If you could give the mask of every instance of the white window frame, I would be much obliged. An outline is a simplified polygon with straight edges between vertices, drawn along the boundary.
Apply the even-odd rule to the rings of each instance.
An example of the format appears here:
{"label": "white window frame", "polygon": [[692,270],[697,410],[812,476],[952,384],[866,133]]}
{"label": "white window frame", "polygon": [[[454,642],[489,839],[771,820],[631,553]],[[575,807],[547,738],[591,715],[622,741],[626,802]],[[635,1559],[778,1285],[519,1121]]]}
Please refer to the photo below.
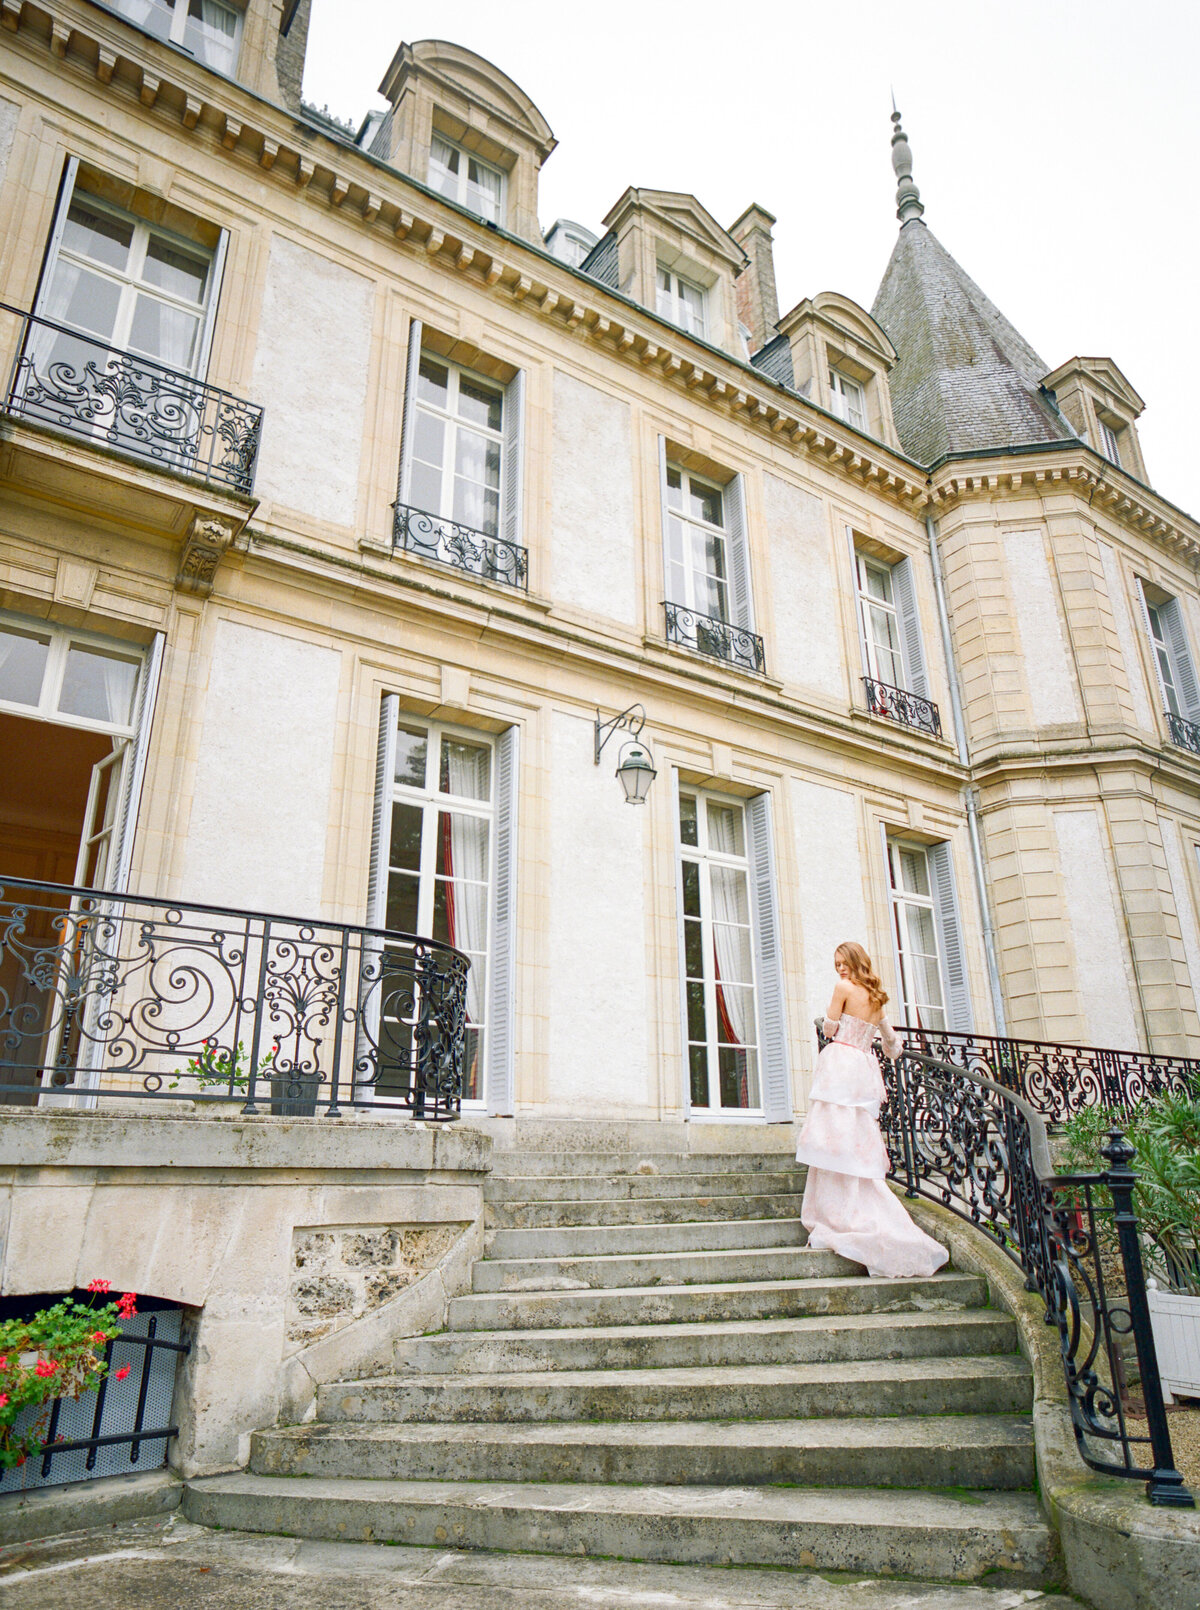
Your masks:
{"label": "white window frame", "polygon": [[[50,640],[37,704],[31,705],[0,697],[0,710],[27,718],[75,728],[131,738],[137,734],[139,708],[144,690],[146,651],[144,646],[0,610],[0,626],[24,635]],[[58,709],[70,649],[72,645],[139,666],[130,699],[130,720],[126,724],[64,712]]]}
{"label": "white window frame", "polygon": [[853,427],[865,432],[867,428],[866,393],[863,383],[846,374],[831,363],[829,367],[829,378],[831,402],[831,413]]}
{"label": "white window frame", "polygon": [[1200,725],[1200,687],[1183,612],[1182,599],[1177,595],[1167,595],[1162,602],[1152,603],[1143,581],[1139,576],[1137,585],[1161,702],[1167,712],[1194,724]]}
{"label": "white window frame", "polygon": [[[502,227],[505,214],[506,176],[503,170],[436,130],[432,131],[429,151],[428,184],[432,190],[463,207],[476,216]],[[497,186],[492,209],[471,204],[472,189],[481,200],[485,194],[471,175],[471,164],[495,178]],[[441,160],[436,149],[438,145],[459,158],[459,172],[455,174],[448,164]]]}
{"label": "white window frame", "polygon": [[[659,262],[656,266],[656,312],[689,335],[705,340],[708,326],[708,290],[696,281]],[[689,301],[686,293],[692,293],[699,301],[698,311]],[[667,285],[661,282],[665,276]]]}
{"label": "white window frame", "polygon": [[[759,949],[756,943],[756,914],[751,834],[746,801],[679,782],[675,790],[675,834],[679,924],[678,935],[680,962],[685,1093],[689,1113],[700,1118],[763,1120],[763,1043]],[[721,1093],[716,972],[711,963],[715,953],[711,884],[711,871],[715,865],[741,872],[745,878],[747,919],[746,950],[749,958],[755,1042],[743,1042],[745,1049],[753,1051],[757,1102],[752,1105],[723,1106],[720,1101]],[[700,905],[701,953],[704,974],[702,982],[706,1032],[705,1053],[708,1105],[702,1106],[693,1102],[691,1079],[691,1053],[693,1046],[689,1024],[686,922],[695,920],[684,913],[684,862],[697,864]],[[706,804],[711,803],[734,808],[741,814],[744,853],[739,856],[710,848]],[[683,794],[695,798],[697,806],[697,846],[683,842],[680,806]]]}
{"label": "white window frame", "polygon": [[[411,494],[412,465],[416,464],[415,447],[416,416],[422,413],[441,422],[445,430],[445,444],[437,509],[423,510],[437,518],[453,521],[488,537],[499,538],[504,521],[506,420],[509,402],[506,385],[423,347],[419,361],[438,365],[448,371],[447,406],[443,409],[421,395],[418,363],[416,395],[413,400],[413,443],[409,450],[409,489]],[[495,445],[497,454],[496,509],[496,530],[459,520],[454,511],[456,450],[459,431],[465,431]],[[500,395],[501,424],[497,429],[463,419],[455,408],[464,379],[475,382]],[[477,483],[489,490],[486,483]]]}
{"label": "white window frame", "polygon": [[[740,624],[735,618],[731,558],[732,541],[727,519],[728,488],[710,478],[694,474],[677,461],[666,458],[663,485],[664,511],[664,583],[668,601],[702,616],[734,625]],[[699,572],[693,562],[693,532],[699,533],[701,540],[718,544],[725,575],[717,576],[707,568]],[[690,505],[693,487],[706,494],[715,494],[720,499],[721,521],[713,523],[692,512]],[[710,581],[720,583],[719,595],[724,601],[724,613],[714,614],[708,607],[707,585]],[[670,551],[670,523],[677,520],[682,528],[680,558],[673,561]],[[672,476],[679,477],[680,507],[671,504]],[[682,597],[672,577],[680,573],[682,577]]]}
{"label": "white window frame", "polygon": [[[867,676],[890,686],[906,689],[907,673],[904,658],[901,626],[895,596],[892,566],[864,553],[856,547],[853,551],[859,624]],[[876,611],[889,622],[894,636],[894,643],[885,649],[877,642],[874,617]],[[886,597],[878,597],[868,589],[869,573],[882,577],[886,588]],[[884,654],[894,656],[895,666],[884,665]]]}
{"label": "white window frame", "polygon": [[[937,880],[930,859],[929,846],[885,832],[890,923],[897,973],[897,983],[902,1002],[905,1023],[911,1028],[923,1028],[935,1033],[950,1028],[944,964],[937,915]],[[935,944],[933,956],[941,997],[941,1002],[919,1002],[916,998],[910,947],[904,913],[908,905],[928,911]],[[923,859],[926,881],[930,892],[927,897],[907,891],[904,887],[899,858],[901,852],[917,854]],[[940,1023],[930,1022],[930,1016],[940,1015]]]}
{"label": "white window frame", "polygon": [[[860,537],[851,527],[846,527],[855,592],[855,604],[863,671],[866,676],[928,700],[931,696],[918,609],[915,568],[911,559],[906,556],[890,563],[866,553],[859,545]],[[889,609],[895,622],[901,677],[895,684],[883,674],[870,617],[872,607]],[[885,605],[866,589],[866,572],[868,568],[887,574],[891,602]]]}
{"label": "white window frame", "polygon": [[129,0],[108,0],[114,10],[134,26],[156,38],[163,39],[205,66],[230,78],[235,73],[239,62],[244,16],[243,10],[222,0],[215,0],[220,9],[230,14],[235,22],[228,68],[216,66],[203,55],[196,52],[185,42],[189,17],[189,0],[153,0],[150,9],[170,12],[170,21],[165,35],[147,25],[145,10],[141,17],[134,15],[134,7],[129,4]]}

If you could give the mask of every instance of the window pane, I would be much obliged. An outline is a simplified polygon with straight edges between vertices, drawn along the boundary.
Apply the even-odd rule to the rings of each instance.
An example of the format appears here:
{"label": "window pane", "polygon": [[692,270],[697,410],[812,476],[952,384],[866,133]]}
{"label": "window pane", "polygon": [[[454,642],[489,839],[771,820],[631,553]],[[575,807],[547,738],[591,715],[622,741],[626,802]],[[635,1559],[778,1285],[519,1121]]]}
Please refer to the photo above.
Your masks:
{"label": "window pane", "polygon": [[704,986],[701,981],[688,982],[686,991],[688,1019],[687,1032],[690,1041],[704,1041],[707,1035]]}
{"label": "window pane", "polygon": [[722,982],[717,988],[718,1016],[718,1039],[720,1043],[738,1046],[754,1045],[756,1039],[754,1016],[754,997],[752,988],[726,984]]}
{"label": "window pane", "polygon": [[393,869],[400,868],[415,872],[419,870],[423,813],[419,807],[399,802],[395,802],[392,808],[391,832],[389,856],[389,864]]}
{"label": "window pane", "polygon": [[417,394],[420,399],[431,402],[436,406],[445,409],[448,404],[449,373],[448,368],[423,355],[419,363]]}
{"label": "window pane", "polygon": [[184,48],[191,51],[200,61],[220,72],[231,74],[235,63],[237,23],[237,14],[213,0],[189,0],[183,39]]}
{"label": "window pane", "polygon": [[697,803],[695,796],[680,793],[680,836],[683,843],[691,845],[698,845]]}
{"label": "window pane", "polygon": [[455,462],[455,472],[457,476],[495,488],[499,487],[500,471],[500,447],[499,442],[460,426],[456,433]]}
{"label": "window pane", "polygon": [[128,726],[132,717],[132,705],[140,661],[118,658],[100,650],[73,643],[69,648],[59,704],[59,712]]}
{"label": "window pane", "polygon": [[721,1106],[727,1108],[742,1109],[758,1105],[755,1060],[753,1052],[738,1051],[731,1047],[721,1046],[718,1052]]}
{"label": "window pane", "polygon": [[40,701],[42,681],[49,653],[50,639],[0,626],[0,699],[35,707]]}
{"label": "window pane", "polygon": [[891,578],[889,572],[876,566],[864,565],[865,587],[869,595],[888,603],[892,602],[891,593]]}
{"label": "window pane", "polygon": [[423,788],[425,781],[427,746],[427,733],[425,729],[412,728],[402,725],[397,730],[395,765],[395,783]]}
{"label": "window pane", "polygon": [[502,414],[502,392],[463,375],[460,379],[458,410],[461,417],[473,424],[481,425],[498,432],[501,428]]}
{"label": "window pane", "polygon": [[[448,811],[439,811],[436,869],[438,878],[450,878],[478,883],[486,882],[488,875],[489,847],[489,821],[484,818]],[[482,950],[486,944],[486,932],[472,933],[468,940],[451,940],[467,949]]]}
{"label": "window pane", "polygon": [[[442,474],[440,469],[426,465],[414,460],[411,469],[408,493],[412,507],[431,515],[440,516],[442,512]],[[410,539],[415,538],[423,542],[427,540],[436,547],[436,533],[428,534],[414,530],[410,535]]]}
{"label": "window pane", "polygon": [[395,931],[413,934],[417,932],[419,880],[415,874],[404,872],[389,873],[385,926]]}
{"label": "window pane", "polygon": [[446,421],[419,408],[416,412],[413,436],[413,454],[415,459],[440,469],[444,462]]}
{"label": "window pane", "polygon": [[460,523],[487,536],[497,536],[499,528],[499,498],[497,489],[480,485],[477,481],[456,478],[454,483],[453,518]]}
{"label": "window pane", "polygon": [[[121,294],[120,286],[113,281],[61,259],[56,267],[45,315],[53,321],[110,338],[115,329]],[[93,346],[79,348],[75,359],[57,348],[69,338],[54,336],[56,345],[52,355],[55,360],[84,362],[99,357]],[[39,332],[38,346],[41,357],[41,332]]]}
{"label": "window pane", "polygon": [[126,268],[133,235],[133,222],[113,217],[89,205],[84,199],[77,197],[72,201],[62,239],[63,248],[120,271]]}
{"label": "window pane", "polygon": [[898,851],[902,887],[907,892],[929,898],[930,892],[927,859],[923,851],[913,848],[900,847]]}
{"label": "window pane", "polygon": [[685,859],[682,863],[682,878],[683,908],[685,916],[698,918],[701,914],[700,895],[700,875],[698,863]]}
{"label": "window pane", "polygon": [[174,369],[188,372],[192,365],[199,322],[197,317],[144,294],[138,294],[130,334],[130,347]]}
{"label": "window pane", "polygon": [[[745,855],[743,810],[738,806],[709,801],[707,807],[707,820],[710,849],[725,854],[741,856]],[[733,876],[744,876],[738,872]]]}
{"label": "window pane", "polygon": [[683,509],[682,477],[680,469],[668,466],[666,473],[668,506],[677,509]]}
{"label": "window pane", "polygon": [[170,35],[173,12],[173,6],[161,0],[114,0],[114,9],[126,16],[137,25],[156,37],[166,41]]}
{"label": "window pane", "polygon": [[707,1048],[703,1045],[689,1047],[690,1100],[693,1107],[708,1108],[708,1079]]}
{"label": "window pane", "polygon": [[702,928],[698,919],[688,918],[684,924],[685,975],[688,979],[703,979],[703,969]]}
{"label": "window pane", "polygon": [[691,511],[696,517],[718,526],[723,525],[722,502],[722,495],[719,490],[690,482],[690,497]]}
{"label": "window pane", "polygon": [[181,299],[199,304],[203,302],[209,265],[205,258],[181,249],[153,234],[148,243],[142,277],[145,282],[160,288]]}
{"label": "window pane", "polygon": [[490,797],[490,747],[444,736],[442,740],[439,787],[442,792],[486,802]]}

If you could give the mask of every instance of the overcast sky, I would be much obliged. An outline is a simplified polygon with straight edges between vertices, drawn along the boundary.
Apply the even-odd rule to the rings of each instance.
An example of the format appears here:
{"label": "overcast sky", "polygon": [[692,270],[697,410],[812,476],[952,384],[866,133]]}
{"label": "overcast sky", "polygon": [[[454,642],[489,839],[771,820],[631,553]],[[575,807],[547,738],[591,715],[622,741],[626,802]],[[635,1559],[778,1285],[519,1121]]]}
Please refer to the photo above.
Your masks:
{"label": "overcast sky", "polygon": [[401,39],[446,38],[476,51],[510,75],[539,107],[560,142],[541,173],[542,227],[565,215],[595,228],[628,184],[691,192],[727,227],[752,200],[776,213],[776,263],[781,311],[822,290],[836,290],[870,307],[896,236],[889,114],[892,85],[909,135],[927,224],[1052,368],[1076,354],[1111,356],[1147,403],[1139,429],[1151,481],[1162,494],[1200,517],[1200,489],[1188,483],[1200,419],[1200,249],[1196,145],[1200,111],[1200,3],[1185,0],[843,0],[839,3],[619,0],[586,6],[489,0],[314,0],[304,97],[355,123],[381,101],[376,89]]}

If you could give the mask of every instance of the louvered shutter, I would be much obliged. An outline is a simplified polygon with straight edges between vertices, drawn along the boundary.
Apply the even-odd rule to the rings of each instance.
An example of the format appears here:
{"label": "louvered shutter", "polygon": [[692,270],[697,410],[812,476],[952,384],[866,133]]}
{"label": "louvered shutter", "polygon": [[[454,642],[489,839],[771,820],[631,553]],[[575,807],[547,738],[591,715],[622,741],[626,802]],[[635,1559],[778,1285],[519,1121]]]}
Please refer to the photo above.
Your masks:
{"label": "louvered shutter", "polygon": [[222,228],[213,257],[208,283],[205,314],[193,370],[194,374],[202,380],[206,377],[215,327],[216,317],[228,249],[229,233]]}
{"label": "louvered shutter", "polygon": [[410,504],[411,470],[416,403],[423,325],[415,318],[410,321],[409,329],[405,387],[402,417],[401,451],[398,481],[398,503],[405,505]]}
{"label": "louvered shutter", "polygon": [[1177,690],[1184,715],[1191,722],[1200,724],[1200,691],[1188,641],[1180,598],[1174,597],[1159,607],[1158,612],[1165,631],[1175,672]]}
{"label": "louvered shutter", "polygon": [[681,1046],[683,1061],[683,1090],[684,1110],[690,1112],[691,1096],[686,964],[682,860],[680,852],[680,781],[678,769],[671,766],[671,779],[673,820],[673,835],[676,845],[675,861],[676,869],[676,927],[678,947],[678,972]]}
{"label": "louvered shutter", "polygon": [[929,698],[929,686],[922,644],[913,567],[911,559],[906,557],[892,566],[891,573],[894,597],[900,630],[908,691],[922,698]]}
{"label": "louvered shutter", "polygon": [[43,314],[64,229],[75,186],[79,163],[79,158],[70,155],[66,161],[60,182],[54,218],[43,261],[32,311],[36,315]]}
{"label": "louvered shutter", "polygon": [[754,903],[754,942],[760,1034],[759,1060],[764,1113],[769,1122],[791,1122],[793,1109],[782,962],[770,796],[764,792],[747,801],[746,812]]}
{"label": "louvered shutter", "polygon": [[748,631],[753,631],[754,619],[745,509],[744,478],[738,474],[724,488],[723,499],[727,545],[730,598],[731,623]]}
{"label": "louvered shutter", "polygon": [[499,737],[496,750],[496,866],[493,897],[493,922],[488,1005],[487,1102],[489,1113],[510,1116],[514,1110],[515,991],[519,769],[519,728],[513,724]]}
{"label": "louvered shutter", "polygon": [[862,675],[872,676],[867,640],[865,616],[859,583],[859,560],[853,530],[847,526],[846,531],[849,552],[851,581],[858,632]]}
{"label": "louvered shutter", "polygon": [[935,915],[943,979],[946,991],[946,1013],[949,1030],[957,1032],[972,1032],[973,1026],[966,963],[955,885],[950,844],[944,841],[930,847],[926,852],[934,885]]}
{"label": "louvered shutter", "polygon": [[399,703],[397,694],[386,693],[381,700],[378,733],[374,804],[370,853],[367,912],[367,926],[386,927],[386,917],[392,796],[394,779]]}
{"label": "louvered shutter", "polygon": [[894,972],[893,1000],[889,1011],[893,1023],[905,1023],[907,1016],[906,983],[899,943],[897,920],[892,878],[893,872],[891,837],[886,823],[880,822],[880,828],[883,857],[888,932]]}
{"label": "louvered shutter", "polygon": [[668,517],[667,458],[666,438],[659,436],[658,441],[658,458],[660,493],[660,509],[662,556],[664,583],[664,590],[668,601],[682,606],[686,606],[686,597],[674,598],[671,588],[671,573],[668,558]]}
{"label": "louvered shutter", "polygon": [[[506,388],[504,404],[501,481],[501,501],[499,533],[503,541],[517,546],[521,545],[523,488],[523,440],[525,373],[519,370]],[[505,565],[506,579],[516,577],[516,567]]]}
{"label": "louvered shutter", "polygon": [[144,659],[135,715],[135,731],[131,746],[124,759],[120,801],[114,829],[110,871],[105,886],[116,892],[124,892],[127,888],[154,713],[161,673],[165,638],[161,632],[154,637]]}

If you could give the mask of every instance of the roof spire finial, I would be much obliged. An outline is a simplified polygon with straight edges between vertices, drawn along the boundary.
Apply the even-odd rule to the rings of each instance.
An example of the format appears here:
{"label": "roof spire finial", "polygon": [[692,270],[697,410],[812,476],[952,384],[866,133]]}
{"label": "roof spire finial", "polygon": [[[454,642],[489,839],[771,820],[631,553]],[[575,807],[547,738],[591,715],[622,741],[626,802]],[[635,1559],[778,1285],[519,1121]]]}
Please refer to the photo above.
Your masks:
{"label": "roof spire finial", "polygon": [[902,226],[923,216],[924,208],[920,200],[919,190],[912,178],[912,151],[901,125],[901,115],[896,108],[893,93],[893,111],[890,118],[895,128],[892,137],[892,163],[898,180],[897,199],[897,216]]}

